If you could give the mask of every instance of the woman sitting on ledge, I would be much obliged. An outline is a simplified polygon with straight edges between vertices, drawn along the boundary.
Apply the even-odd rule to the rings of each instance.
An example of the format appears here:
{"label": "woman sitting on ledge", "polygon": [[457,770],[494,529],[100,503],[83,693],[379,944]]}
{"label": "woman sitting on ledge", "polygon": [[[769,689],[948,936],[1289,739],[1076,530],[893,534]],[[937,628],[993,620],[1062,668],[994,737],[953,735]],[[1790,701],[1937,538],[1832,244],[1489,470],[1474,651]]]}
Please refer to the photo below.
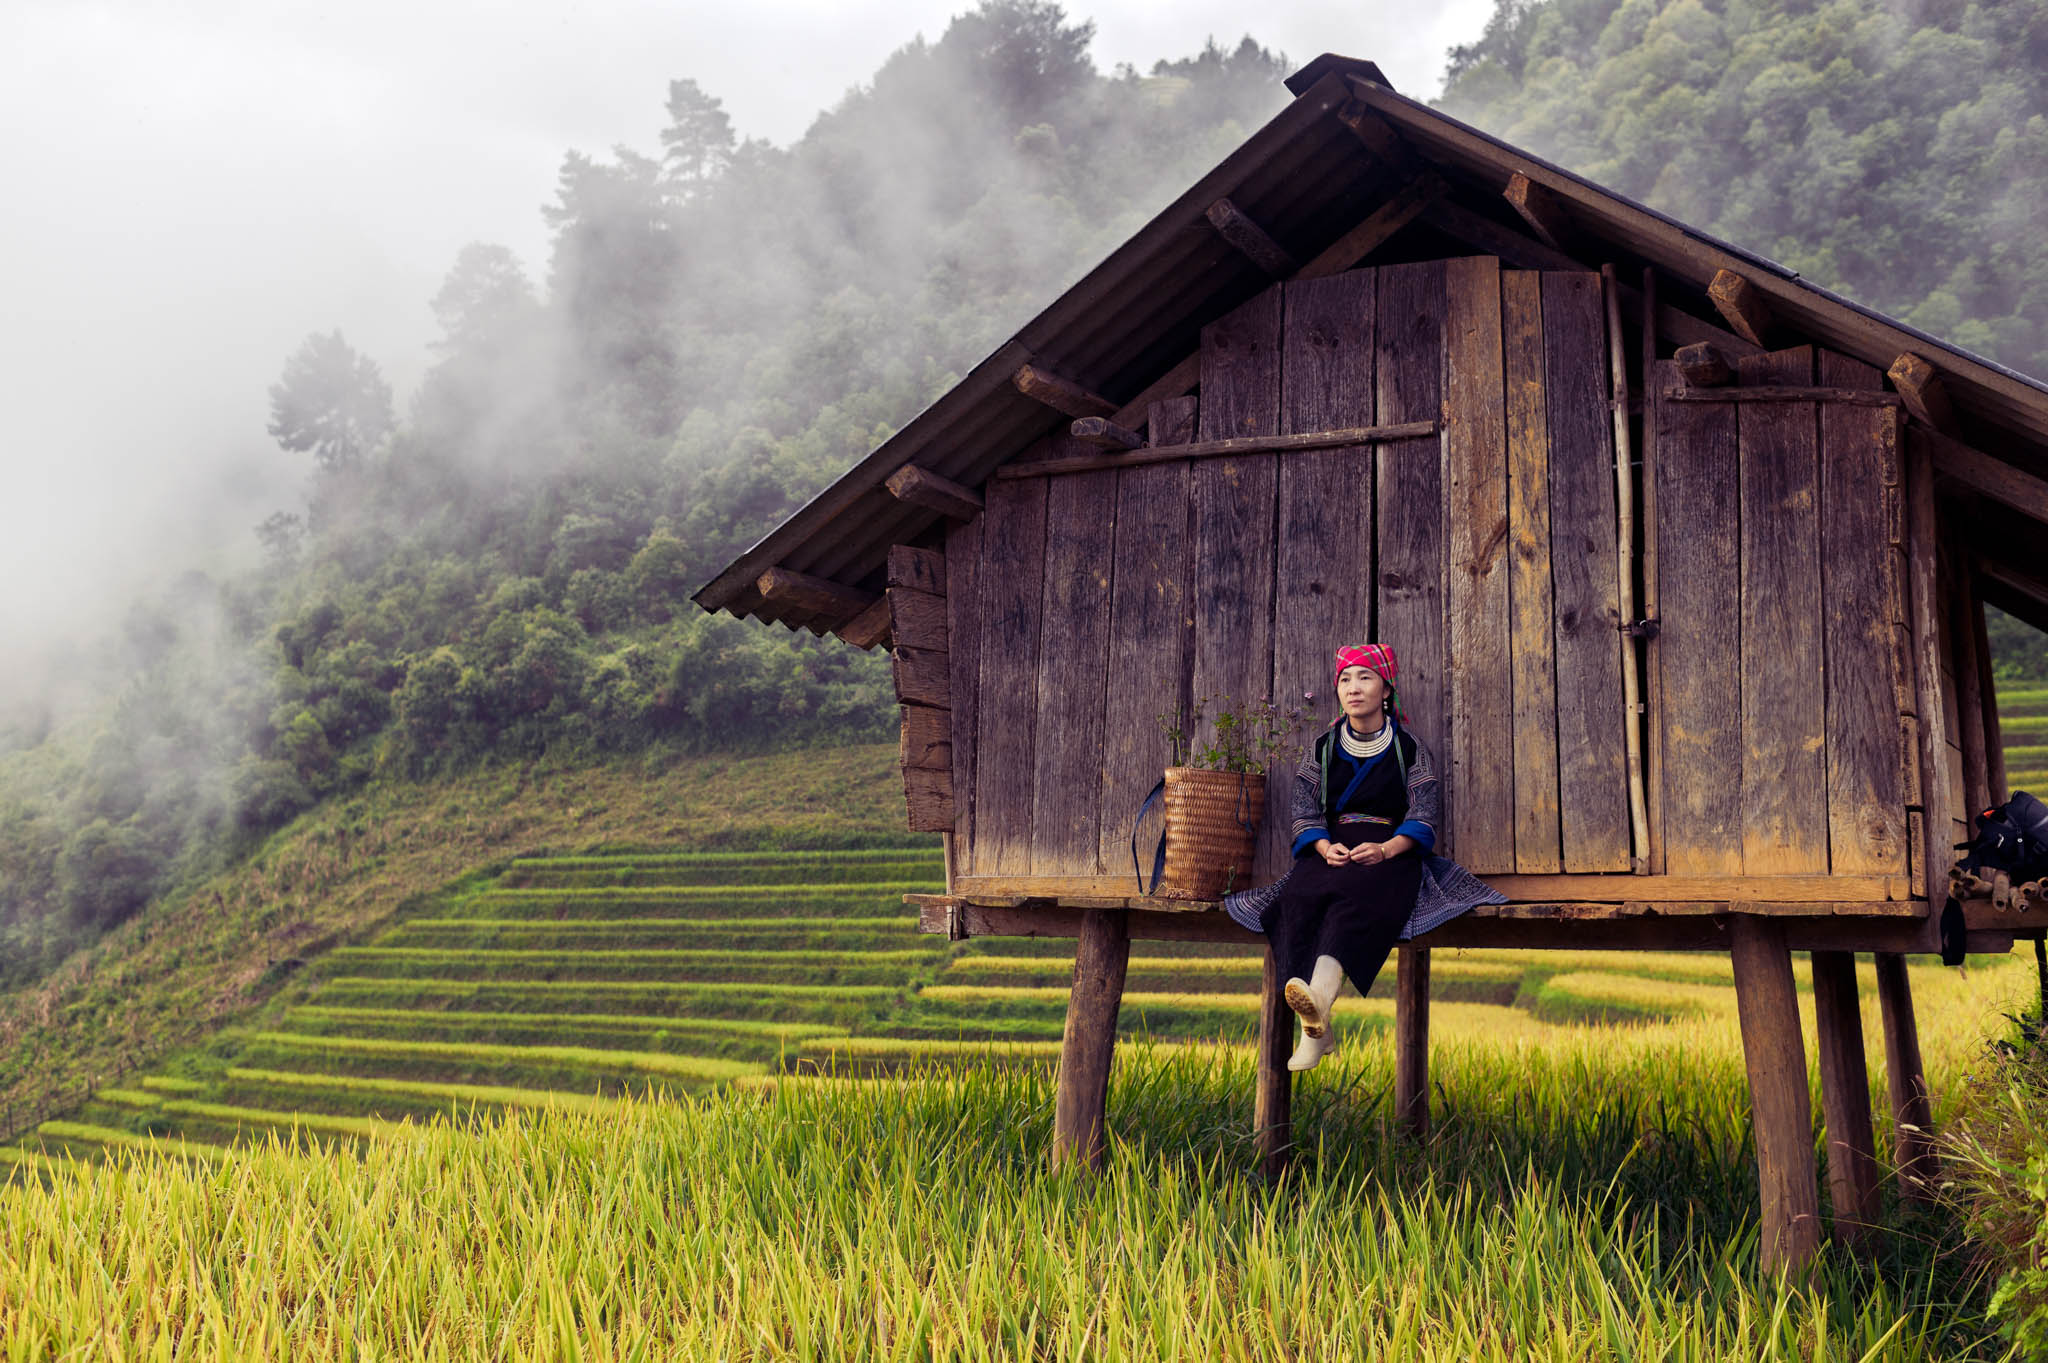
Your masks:
{"label": "woman sitting on ledge", "polygon": [[1429,751],[1403,725],[1396,702],[1397,661],[1391,646],[1345,645],[1336,654],[1335,688],[1344,713],[1312,744],[1298,770],[1292,812],[1294,863],[1277,883],[1227,896],[1224,906],[1234,921],[1269,938],[1288,1006],[1300,1017],[1303,1035],[1288,1063],[1292,1071],[1311,1069],[1337,1047],[1330,1013],[1345,974],[1366,995],[1395,942],[1421,935],[1477,904],[1506,901],[1453,862],[1432,854],[1441,817],[1440,786]]}

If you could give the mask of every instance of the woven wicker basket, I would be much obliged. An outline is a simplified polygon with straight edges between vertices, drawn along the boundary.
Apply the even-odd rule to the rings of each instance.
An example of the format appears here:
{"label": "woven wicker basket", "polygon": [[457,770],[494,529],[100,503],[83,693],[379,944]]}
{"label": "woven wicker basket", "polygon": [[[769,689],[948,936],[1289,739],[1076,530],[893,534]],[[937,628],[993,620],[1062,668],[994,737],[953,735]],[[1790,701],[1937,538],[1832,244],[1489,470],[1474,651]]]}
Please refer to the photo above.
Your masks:
{"label": "woven wicker basket", "polygon": [[1215,900],[1227,893],[1249,888],[1258,828],[1265,804],[1265,776],[1176,766],[1165,770],[1166,851],[1159,893],[1172,898]]}

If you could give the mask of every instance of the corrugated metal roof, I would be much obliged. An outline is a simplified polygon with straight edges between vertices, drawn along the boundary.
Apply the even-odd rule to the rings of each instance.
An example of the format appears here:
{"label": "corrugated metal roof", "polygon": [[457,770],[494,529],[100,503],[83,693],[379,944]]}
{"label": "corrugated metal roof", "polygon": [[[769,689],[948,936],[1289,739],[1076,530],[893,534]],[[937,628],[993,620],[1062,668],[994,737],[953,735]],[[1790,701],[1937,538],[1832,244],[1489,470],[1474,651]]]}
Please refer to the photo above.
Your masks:
{"label": "corrugated metal roof", "polygon": [[1666,299],[1712,319],[1701,299],[1715,269],[1737,269],[1768,296],[1777,315],[1799,333],[1883,368],[1903,350],[1921,351],[1941,369],[1959,412],[2002,439],[1982,441],[1990,452],[2025,467],[2048,466],[2048,386],[1820,288],[1778,264],[1678,221],[1393,92],[1372,63],[1324,54],[1288,80],[1294,101],[905,427],[740,556],[693,597],[701,606],[823,632],[843,622],[765,603],[753,583],[776,565],[879,592],[887,550],[929,532],[939,517],[891,497],[883,483],[909,462],[972,488],[1069,420],[1017,391],[1011,377],[1027,361],[1074,381],[1114,402],[1127,402],[1197,349],[1201,328],[1272,282],[1212,229],[1204,214],[1225,196],[1304,262],[1363,220],[1406,182],[1373,156],[1335,115],[1348,104],[1361,103],[1393,127],[1417,157],[1444,175],[1459,206],[1507,222],[1500,190],[1517,170],[1553,190],[1605,260],[1653,266],[1694,296]]}

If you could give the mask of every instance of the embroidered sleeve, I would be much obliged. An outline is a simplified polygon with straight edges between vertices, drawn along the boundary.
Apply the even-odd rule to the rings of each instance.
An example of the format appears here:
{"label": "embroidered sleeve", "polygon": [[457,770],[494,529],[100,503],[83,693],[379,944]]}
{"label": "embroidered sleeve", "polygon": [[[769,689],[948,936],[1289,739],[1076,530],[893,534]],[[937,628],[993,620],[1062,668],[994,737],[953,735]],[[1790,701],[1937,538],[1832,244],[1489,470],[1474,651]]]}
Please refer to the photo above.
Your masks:
{"label": "embroidered sleeve", "polygon": [[1418,740],[1415,745],[1415,754],[1407,773],[1408,810],[1406,819],[1395,829],[1396,834],[1412,837],[1424,851],[1433,851],[1440,819],[1441,799],[1440,784],[1429,749]]}
{"label": "embroidered sleeve", "polygon": [[1324,824],[1322,805],[1321,772],[1315,753],[1315,745],[1312,741],[1307,747],[1297,771],[1291,814],[1292,854],[1297,857],[1319,840],[1329,836]]}

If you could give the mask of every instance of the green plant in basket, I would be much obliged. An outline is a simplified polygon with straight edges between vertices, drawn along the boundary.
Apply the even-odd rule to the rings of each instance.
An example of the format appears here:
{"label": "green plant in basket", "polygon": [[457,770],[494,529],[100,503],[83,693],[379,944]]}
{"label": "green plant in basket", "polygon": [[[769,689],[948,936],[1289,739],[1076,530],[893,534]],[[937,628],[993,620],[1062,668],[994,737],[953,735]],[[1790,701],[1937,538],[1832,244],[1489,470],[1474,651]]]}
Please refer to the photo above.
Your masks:
{"label": "green plant in basket", "polygon": [[[1170,748],[1170,766],[1263,775],[1274,757],[1287,746],[1303,715],[1300,706],[1282,710],[1267,695],[1238,705],[1229,694],[1198,699],[1190,714],[1177,708],[1159,713],[1157,720]],[[1200,730],[1205,710],[1216,703],[1211,739],[1199,742],[1193,735]]]}

